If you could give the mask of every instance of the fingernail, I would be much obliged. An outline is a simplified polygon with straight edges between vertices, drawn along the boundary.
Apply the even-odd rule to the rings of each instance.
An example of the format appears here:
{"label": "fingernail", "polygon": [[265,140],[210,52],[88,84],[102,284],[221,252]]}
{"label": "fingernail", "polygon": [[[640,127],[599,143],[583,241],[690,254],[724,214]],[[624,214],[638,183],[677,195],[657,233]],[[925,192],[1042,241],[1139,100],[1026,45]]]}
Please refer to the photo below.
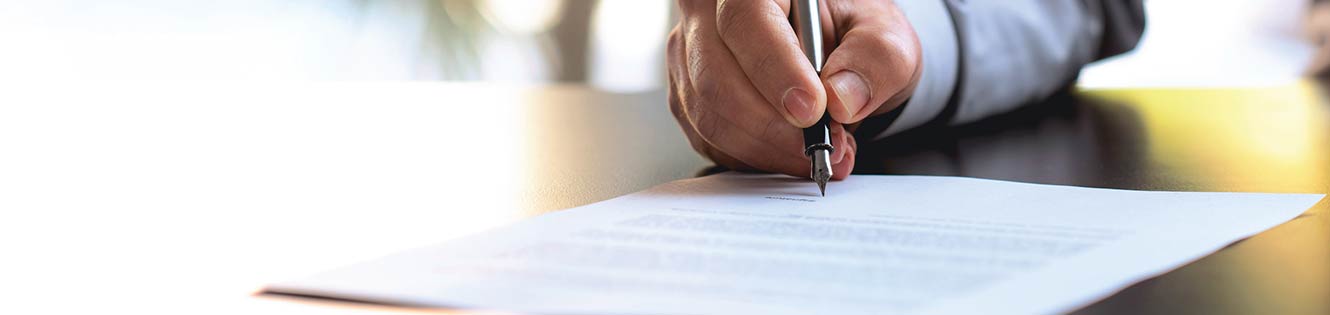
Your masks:
{"label": "fingernail", "polygon": [[791,119],[793,119],[792,123],[796,125],[802,125],[806,122],[815,120],[821,117],[814,117],[814,102],[811,94],[799,88],[790,88],[784,94],[782,98],[782,102]]}
{"label": "fingernail", "polygon": [[864,80],[856,73],[852,71],[843,71],[834,75],[828,79],[834,92],[842,105],[851,116],[857,116],[859,111],[864,108],[870,97],[870,92]]}

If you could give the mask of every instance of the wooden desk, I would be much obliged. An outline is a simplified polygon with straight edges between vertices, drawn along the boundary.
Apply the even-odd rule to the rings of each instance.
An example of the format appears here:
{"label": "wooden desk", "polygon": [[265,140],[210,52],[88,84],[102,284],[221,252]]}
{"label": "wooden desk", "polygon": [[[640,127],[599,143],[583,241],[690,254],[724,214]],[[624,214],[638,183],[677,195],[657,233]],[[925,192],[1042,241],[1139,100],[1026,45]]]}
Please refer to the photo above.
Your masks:
{"label": "wooden desk", "polygon": [[[574,86],[522,87],[469,84],[403,83],[244,84],[92,83],[12,86],[0,98],[0,239],[6,258],[0,267],[0,313],[63,313],[82,312],[298,314],[426,312],[392,307],[252,294],[264,284],[461,236],[533,215],[605,199],[697,173],[708,164],[691,152],[668,114],[662,94],[612,95]],[[914,134],[890,139],[861,157],[861,172],[958,175],[1034,182],[1137,189],[1330,193],[1330,108],[1309,85],[1266,89],[1090,91],[1062,97],[1047,105],[978,125],[930,135]],[[1305,216],[1173,272],[1142,283],[1079,312],[1088,313],[1330,313],[1330,222],[1324,201]]]}

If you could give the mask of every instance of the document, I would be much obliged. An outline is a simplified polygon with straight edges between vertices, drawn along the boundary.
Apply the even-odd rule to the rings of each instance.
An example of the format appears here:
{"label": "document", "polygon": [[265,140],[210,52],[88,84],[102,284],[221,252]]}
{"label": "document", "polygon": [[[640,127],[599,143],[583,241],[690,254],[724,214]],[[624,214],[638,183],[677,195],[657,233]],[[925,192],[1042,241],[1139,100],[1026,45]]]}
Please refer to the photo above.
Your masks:
{"label": "document", "polygon": [[1324,195],[1287,194],[1131,191],[1032,184],[956,177],[855,175],[829,185],[826,198],[808,180],[779,175],[727,173],[672,182],[619,198],[544,215],[479,234],[269,286],[266,292],[316,296],[418,306],[486,309],[548,314],[1031,314],[1067,312],[1101,299],[1131,284],[1168,271],[1293,218],[1319,201]]}

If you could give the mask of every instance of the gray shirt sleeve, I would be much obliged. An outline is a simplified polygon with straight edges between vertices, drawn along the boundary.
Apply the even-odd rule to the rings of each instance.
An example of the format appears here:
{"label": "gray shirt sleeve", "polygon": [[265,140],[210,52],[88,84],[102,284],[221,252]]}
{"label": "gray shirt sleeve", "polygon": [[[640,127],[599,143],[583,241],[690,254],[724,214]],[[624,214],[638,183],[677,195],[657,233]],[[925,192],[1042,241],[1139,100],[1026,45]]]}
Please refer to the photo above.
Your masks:
{"label": "gray shirt sleeve", "polygon": [[867,136],[879,138],[930,123],[963,124],[1012,110],[1020,106],[1040,101],[1072,83],[1083,65],[1133,49],[1145,28],[1144,11],[1140,0],[897,0],[898,4],[909,19],[919,37],[923,54],[923,72],[913,97],[898,111],[879,119],[866,121],[864,125],[885,124],[874,128],[863,128],[875,133]]}

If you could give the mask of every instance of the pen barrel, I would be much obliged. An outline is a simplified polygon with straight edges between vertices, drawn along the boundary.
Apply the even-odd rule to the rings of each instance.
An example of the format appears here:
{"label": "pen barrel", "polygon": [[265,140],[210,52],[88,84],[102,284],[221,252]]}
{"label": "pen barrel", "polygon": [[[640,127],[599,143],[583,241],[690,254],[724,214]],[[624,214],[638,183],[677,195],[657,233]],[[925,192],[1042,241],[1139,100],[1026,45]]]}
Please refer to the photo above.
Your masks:
{"label": "pen barrel", "polygon": [[792,3],[790,19],[799,43],[801,49],[815,70],[820,74],[824,62],[823,45],[820,17],[820,8],[818,0],[794,0]]}
{"label": "pen barrel", "polygon": [[831,120],[828,114],[824,114],[817,123],[810,127],[802,129],[805,146],[804,155],[812,156],[814,150],[826,150],[830,153],[835,151],[831,141],[831,134],[829,130],[829,124]]}
{"label": "pen barrel", "polygon": [[[818,0],[793,0],[791,8],[790,21],[799,42],[800,48],[816,71],[820,74],[824,61],[823,45],[820,16],[820,4]],[[833,152],[834,148],[832,144],[829,128],[830,118],[825,112],[818,122],[812,126],[803,129],[805,147],[804,154],[812,158],[817,151]]]}

